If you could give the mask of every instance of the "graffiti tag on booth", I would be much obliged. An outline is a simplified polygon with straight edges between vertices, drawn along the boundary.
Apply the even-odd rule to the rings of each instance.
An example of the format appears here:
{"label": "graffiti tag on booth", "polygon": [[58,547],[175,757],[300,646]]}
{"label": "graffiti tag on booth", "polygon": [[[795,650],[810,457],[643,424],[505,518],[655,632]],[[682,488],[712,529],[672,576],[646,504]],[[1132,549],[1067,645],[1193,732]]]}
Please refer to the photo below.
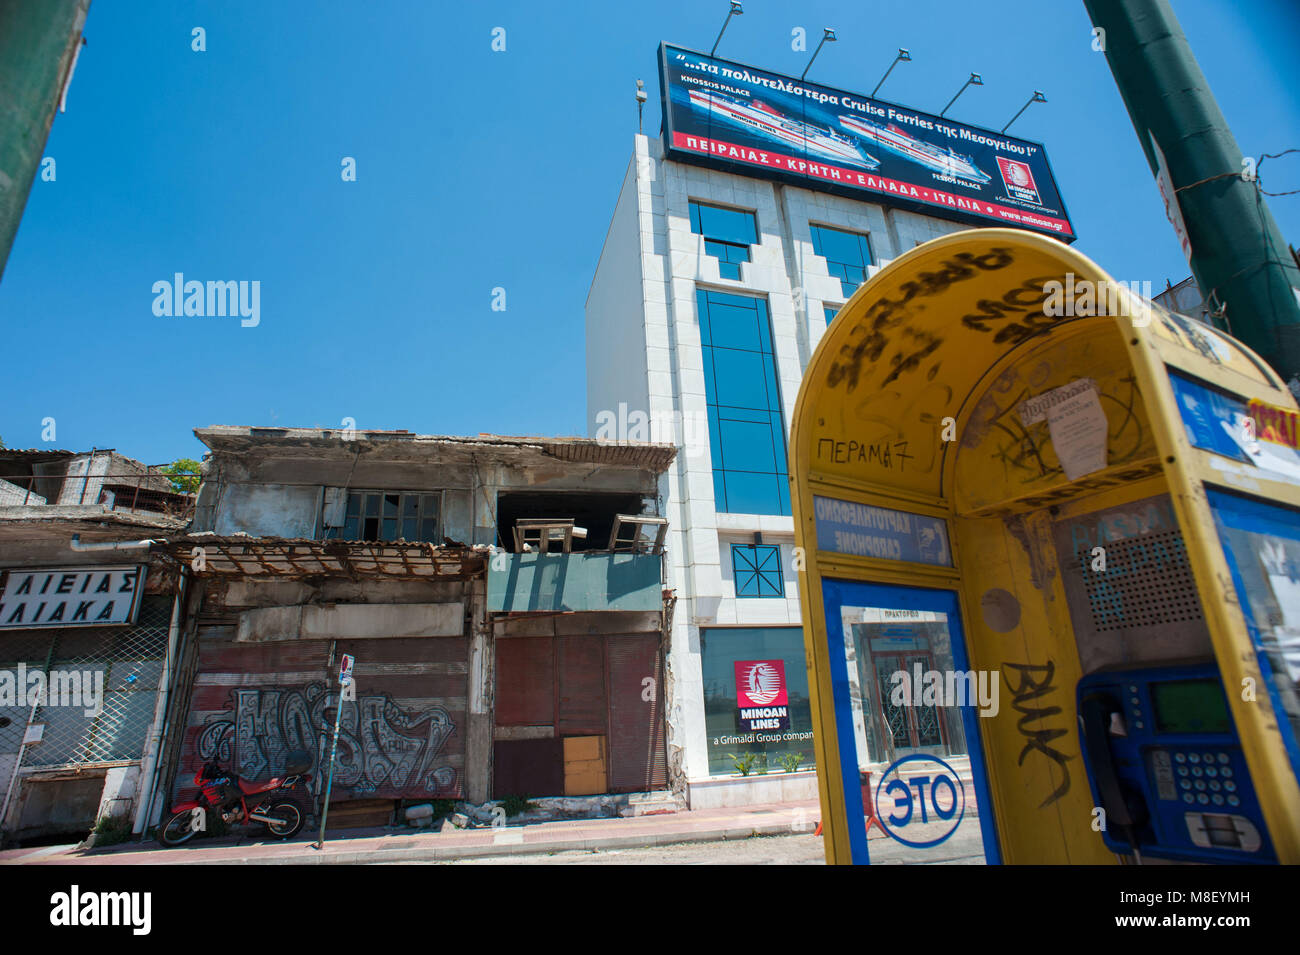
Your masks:
{"label": "graffiti tag on booth", "polygon": [[740,728],[745,731],[778,730],[788,730],[790,723],[786,680],[783,660],[736,661],[734,665]]}
{"label": "graffiti tag on booth", "polygon": [[[877,818],[886,834],[897,841],[912,848],[930,848],[943,843],[955,833],[965,813],[965,787],[955,770],[943,760],[927,754],[912,754],[898,759],[887,768],[876,787],[875,798]],[[914,827],[935,823],[944,824],[935,830],[914,836]],[[906,775],[900,770],[907,765]]]}

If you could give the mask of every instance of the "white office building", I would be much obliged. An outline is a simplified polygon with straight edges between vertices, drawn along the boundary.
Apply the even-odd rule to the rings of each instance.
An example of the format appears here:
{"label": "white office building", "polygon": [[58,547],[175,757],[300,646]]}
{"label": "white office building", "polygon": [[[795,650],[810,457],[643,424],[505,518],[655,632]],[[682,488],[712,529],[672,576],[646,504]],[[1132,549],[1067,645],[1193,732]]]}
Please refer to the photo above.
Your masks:
{"label": "white office building", "polygon": [[[929,239],[970,227],[959,222],[664,158],[662,142],[638,134],[586,303],[589,435],[609,440],[672,440],[682,448],[660,485],[670,529],[668,586],[677,592],[666,699],[670,775],[685,786],[691,808],[815,798],[817,792],[786,464],[788,433],[803,371],[829,323],[857,286],[895,256]],[[877,714],[886,736],[925,749],[929,728],[902,710]],[[946,752],[964,752],[964,744],[945,735]]]}

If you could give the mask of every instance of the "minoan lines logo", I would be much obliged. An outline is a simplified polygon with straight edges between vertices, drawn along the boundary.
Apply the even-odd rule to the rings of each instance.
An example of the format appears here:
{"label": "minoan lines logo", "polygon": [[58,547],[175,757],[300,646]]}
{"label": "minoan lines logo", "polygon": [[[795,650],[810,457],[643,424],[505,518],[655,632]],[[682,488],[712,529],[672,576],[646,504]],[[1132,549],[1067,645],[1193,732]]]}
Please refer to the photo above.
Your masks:
{"label": "minoan lines logo", "polygon": [[788,700],[783,660],[761,660],[757,661],[735,661],[735,670],[737,698],[741,728],[750,731],[789,728]]}
{"label": "minoan lines logo", "polygon": [[1041,203],[1032,172],[1028,164],[998,155],[997,160],[1008,196],[1041,205]]}

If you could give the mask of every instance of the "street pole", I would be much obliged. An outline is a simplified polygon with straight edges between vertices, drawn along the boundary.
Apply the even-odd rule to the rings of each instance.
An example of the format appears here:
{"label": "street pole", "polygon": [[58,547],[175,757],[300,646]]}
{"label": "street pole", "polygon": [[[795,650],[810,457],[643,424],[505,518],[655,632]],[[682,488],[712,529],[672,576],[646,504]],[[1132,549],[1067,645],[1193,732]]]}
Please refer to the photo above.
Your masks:
{"label": "street pole", "polygon": [[321,823],[318,843],[316,848],[323,850],[325,839],[326,824],[332,788],[333,769],[337,748],[343,702],[343,688],[341,687],[338,701],[336,707],[336,714],[333,731],[333,737],[327,771],[327,786],[321,814]]}
{"label": "street pole", "polygon": [[[1083,0],[1095,27],[1094,42],[1104,53],[1154,176],[1165,180],[1171,220],[1181,213],[1188,245],[1184,252],[1212,316],[1222,314],[1217,322],[1267,360],[1286,382],[1300,372],[1300,272],[1269,210],[1254,172],[1261,157],[1244,158],[1167,0]],[[1262,144],[1279,151],[1290,142]]]}

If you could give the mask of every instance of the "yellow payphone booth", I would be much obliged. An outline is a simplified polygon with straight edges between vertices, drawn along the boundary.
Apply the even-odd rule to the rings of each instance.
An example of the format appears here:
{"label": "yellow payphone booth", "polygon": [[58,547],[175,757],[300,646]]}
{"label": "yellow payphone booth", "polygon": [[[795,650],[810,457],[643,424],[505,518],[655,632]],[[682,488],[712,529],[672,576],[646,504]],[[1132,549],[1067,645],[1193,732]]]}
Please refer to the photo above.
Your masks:
{"label": "yellow payphone booth", "polygon": [[805,373],[794,416],[790,453],[796,537],[807,558],[800,579],[827,860],[869,862],[869,825],[920,851],[944,839],[974,806],[986,860],[1011,863],[1300,862],[1300,417],[1287,386],[1254,354],[1224,334],[1148,303],[1059,241],[1016,230],[980,229],[937,238],[899,257],[859,289],[832,322]]}

